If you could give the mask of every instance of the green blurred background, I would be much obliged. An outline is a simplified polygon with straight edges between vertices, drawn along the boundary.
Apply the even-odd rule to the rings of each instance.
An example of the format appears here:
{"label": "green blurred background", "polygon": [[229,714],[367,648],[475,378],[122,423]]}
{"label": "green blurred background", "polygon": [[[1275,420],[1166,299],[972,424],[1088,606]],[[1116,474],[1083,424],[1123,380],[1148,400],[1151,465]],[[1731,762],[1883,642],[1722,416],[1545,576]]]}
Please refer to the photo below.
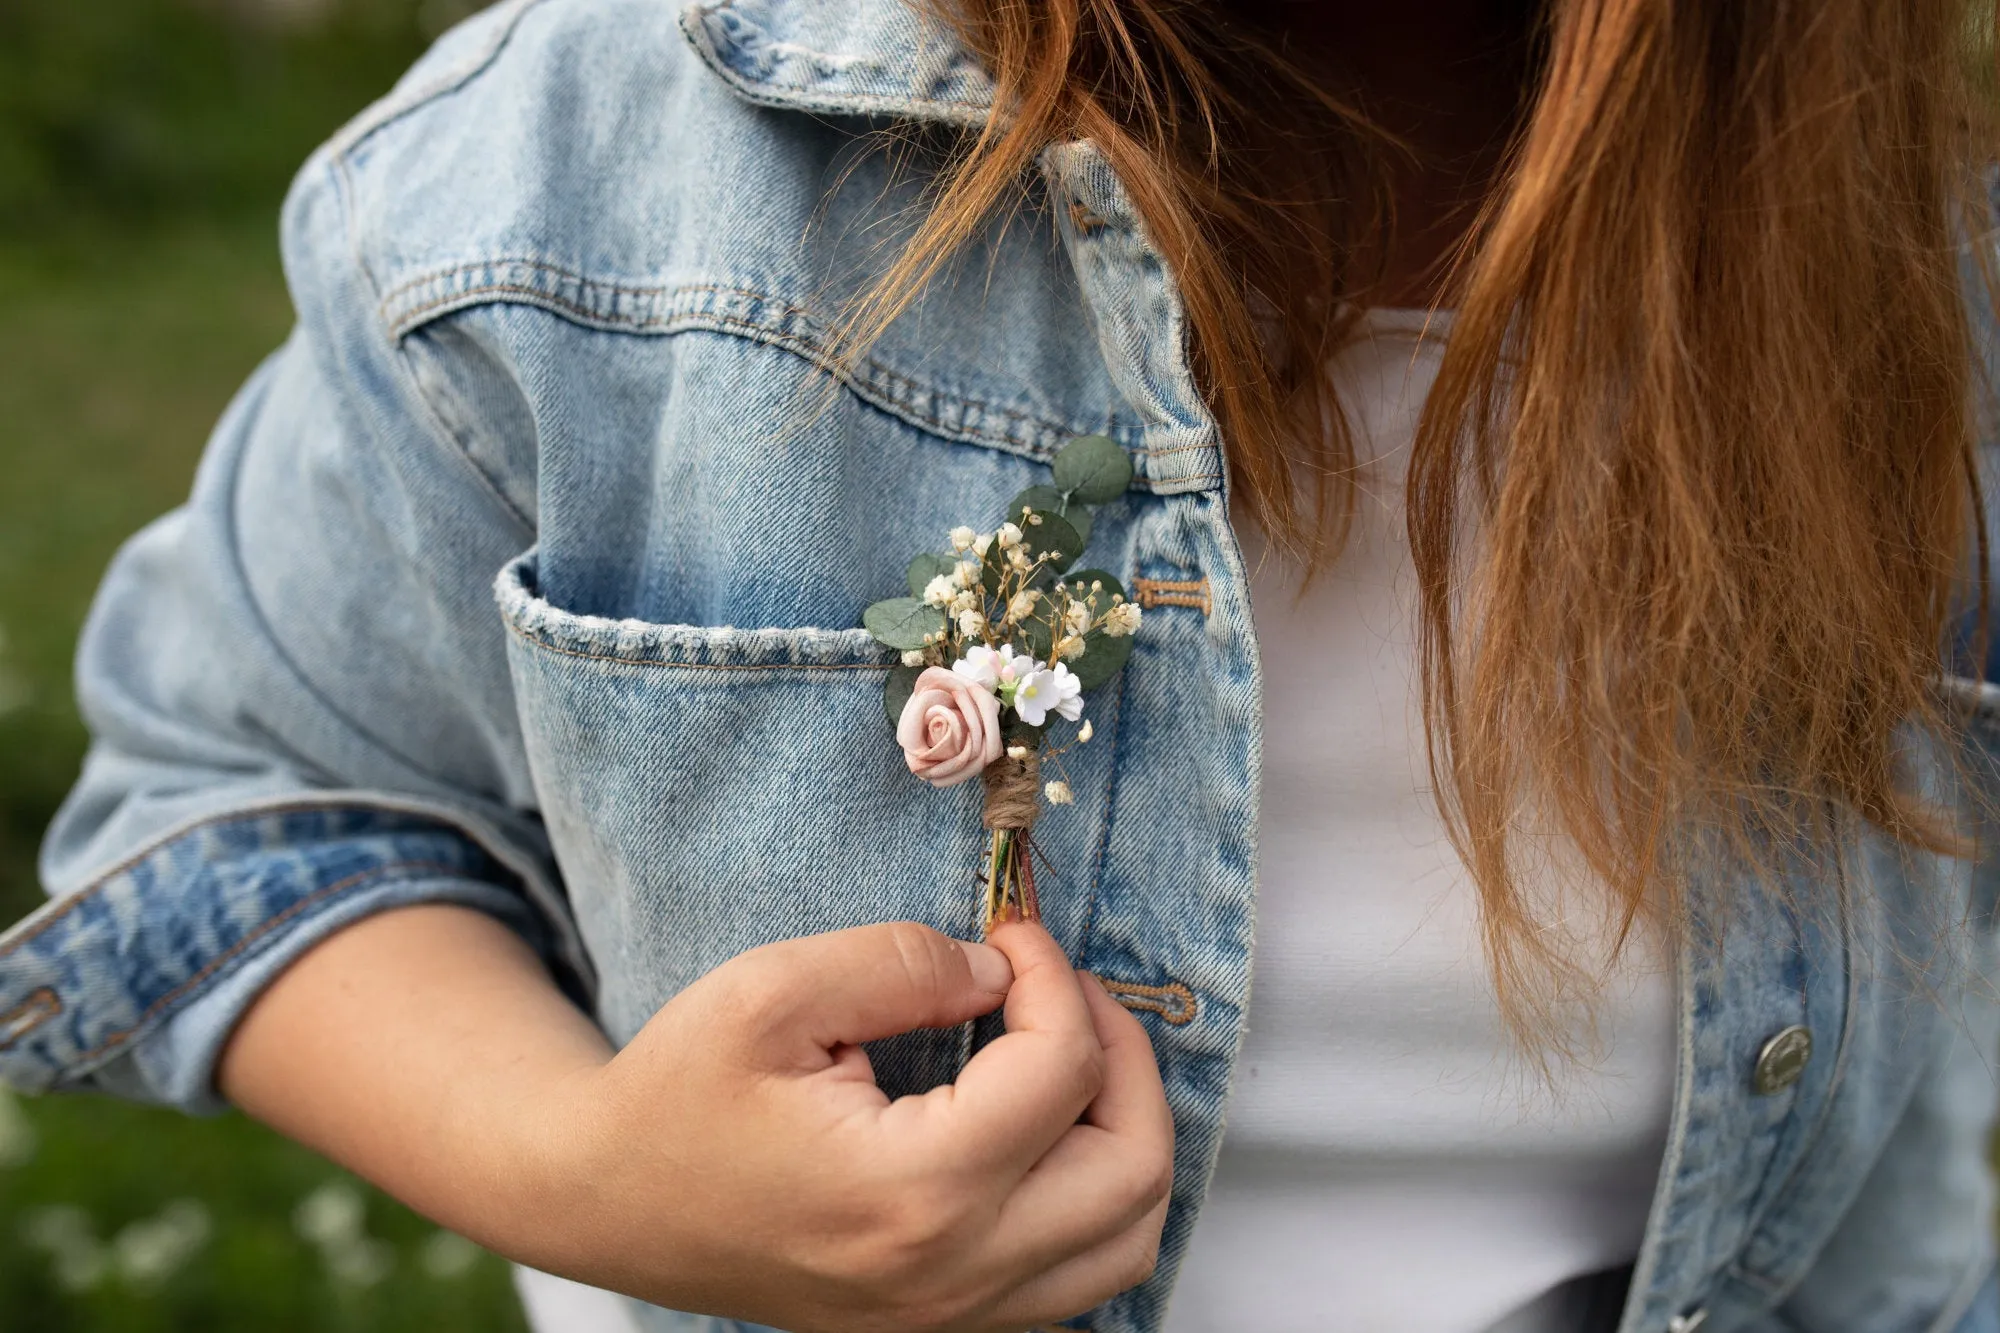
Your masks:
{"label": "green blurred background", "polygon": [[[33,866],[38,837],[76,771],[85,740],[68,687],[70,655],[96,581],[119,542],[184,497],[205,435],[236,386],[285,333],[291,318],[275,247],[276,210],[292,173],[316,144],[388,87],[438,32],[476,7],[472,0],[0,0],[0,917],[10,923],[41,901]],[[519,1330],[504,1265],[238,1116],[203,1121],[89,1098],[9,1099],[0,1091],[0,1331],[72,1333],[184,1330]]]}

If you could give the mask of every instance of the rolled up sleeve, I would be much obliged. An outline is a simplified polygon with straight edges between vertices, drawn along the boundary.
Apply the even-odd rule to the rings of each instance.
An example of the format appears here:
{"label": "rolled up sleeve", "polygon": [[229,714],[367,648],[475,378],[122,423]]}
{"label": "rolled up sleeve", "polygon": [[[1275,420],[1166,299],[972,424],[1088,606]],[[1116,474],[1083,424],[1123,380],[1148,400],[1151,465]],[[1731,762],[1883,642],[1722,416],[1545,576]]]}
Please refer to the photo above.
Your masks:
{"label": "rolled up sleeve", "polygon": [[325,935],[368,914],[411,903],[455,902],[494,914],[527,936],[575,995],[588,992],[590,976],[538,818],[506,671],[504,635],[488,591],[495,571],[534,541],[531,519],[505,498],[505,483],[532,490],[532,478],[494,479],[440,423],[390,334],[348,224],[340,165],[325,153],[302,176],[285,210],[284,254],[299,322],[287,343],[252,377],[215,430],[187,504],[135,537],[112,563],[84,631],[77,666],[79,699],[94,740],[83,773],[46,838],[40,871],[52,901],[0,937],[0,1079],[27,1090],[90,1088],[199,1111],[216,1109],[213,1066],[235,1022],[276,974]]}

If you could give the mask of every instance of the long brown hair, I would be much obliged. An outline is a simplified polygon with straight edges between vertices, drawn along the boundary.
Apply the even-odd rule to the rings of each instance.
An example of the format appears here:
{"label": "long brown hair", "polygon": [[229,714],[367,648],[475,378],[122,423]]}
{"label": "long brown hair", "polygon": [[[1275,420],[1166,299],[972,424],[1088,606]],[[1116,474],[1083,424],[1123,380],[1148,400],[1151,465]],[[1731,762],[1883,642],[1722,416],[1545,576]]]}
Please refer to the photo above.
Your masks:
{"label": "long brown hair", "polygon": [[[1547,0],[1539,15],[1512,145],[1442,297],[1456,312],[1411,462],[1407,520],[1421,589],[1423,688],[1434,784],[1456,846],[1474,878],[1502,1006],[1524,1034],[1553,1031],[1547,979],[1565,966],[1524,896],[1528,824],[1557,828],[1611,892],[1624,924],[1682,893],[1670,862],[1682,831],[1700,829],[1753,856],[1800,836],[1806,811],[1847,809],[1905,841],[1935,846],[1944,834],[1896,764],[1898,727],[1941,721],[1933,685],[1956,619],[1985,593],[1969,553],[1980,532],[1973,456],[1974,352],[1964,294],[1965,248],[1988,230],[1979,182],[1988,138],[1969,51],[1991,16],[1964,0]],[[863,335],[884,325],[1008,197],[1049,143],[1088,138],[1113,165],[1180,288],[1194,365],[1225,440],[1233,491],[1268,531],[1318,567],[1336,558],[1346,526],[1349,447],[1323,366],[1353,302],[1367,300],[1392,214],[1386,168],[1398,150],[1333,83],[1295,65],[1228,6],[1167,0],[938,0],[997,85],[994,115],[942,172],[928,219],[857,319]],[[1303,468],[1333,483],[1304,489]]]}

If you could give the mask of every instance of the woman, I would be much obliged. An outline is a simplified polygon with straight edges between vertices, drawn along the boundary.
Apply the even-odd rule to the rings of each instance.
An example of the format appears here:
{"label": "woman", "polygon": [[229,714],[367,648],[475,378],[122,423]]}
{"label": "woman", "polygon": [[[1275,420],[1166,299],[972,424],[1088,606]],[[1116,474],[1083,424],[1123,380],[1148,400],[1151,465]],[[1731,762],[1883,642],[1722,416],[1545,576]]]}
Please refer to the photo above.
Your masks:
{"label": "woman", "polygon": [[[80,690],[98,742],[45,852],[52,903],[0,942],[0,1069],[22,1086],[98,1088],[200,1110],[232,1101],[526,1266],[636,1298],[593,1316],[651,1328],[934,1329],[1863,1330],[2000,1329],[1983,1141],[1993,1108],[1989,879],[1978,856],[1989,721],[1972,651],[1985,595],[1973,420],[1986,309],[1971,11],[1949,0],[1793,5],[1614,0],[1382,7],[1085,2],[908,9],[896,0],[512,0],[466,24],[305,168],[284,214],[298,328],[222,420],[190,501],[118,557],[84,636]],[[1065,758],[1073,802],[1042,817],[1042,921],[978,933],[978,798],[918,785],[880,721],[887,654],[854,624],[919,552],[1043,479],[1054,447],[1093,432],[1127,448],[1138,475],[1088,540],[1146,610],[1129,667],[1090,704],[1094,737]]]}

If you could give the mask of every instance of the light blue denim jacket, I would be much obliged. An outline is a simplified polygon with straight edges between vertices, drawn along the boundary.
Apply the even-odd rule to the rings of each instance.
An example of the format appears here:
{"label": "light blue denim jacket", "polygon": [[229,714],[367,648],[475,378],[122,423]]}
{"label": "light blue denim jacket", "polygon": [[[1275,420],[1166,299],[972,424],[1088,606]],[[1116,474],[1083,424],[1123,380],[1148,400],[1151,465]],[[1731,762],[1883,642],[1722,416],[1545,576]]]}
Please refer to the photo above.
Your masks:
{"label": "light blue denim jacket", "polygon": [[[990,84],[963,50],[896,0],[511,0],[449,34],[397,89],[310,160],[284,211],[284,251],[299,324],[220,422],[188,505],[138,535],[112,567],[85,632],[78,679],[96,745],[44,851],[51,904],[0,939],[0,1074],[24,1089],[85,1087],[207,1110],[217,1049],[258,988],[310,944],[360,916],[408,901],[463,901],[515,923],[621,1043],[683,985],[768,939],[902,917],[972,936],[981,833],[970,788],[934,793],[909,777],[881,719],[884,654],[855,624],[864,605],[901,587],[904,559],[1045,477],[1049,452],[1071,435],[1102,431],[1130,448],[1138,480],[1099,516],[1090,562],[1120,573],[1150,606],[1130,667],[1091,704],[1099,739],[1070,758],[1075,805],[1044,818],[1047,923],[1149,1026],[1179,1126],[1174,1204],[1156,1277],[1072,1323],[1106,1333],[1157,1329],[1215,1157],[1251,971],[1260,735],[1259,664],[1216,432],[1185,361],[1177,293],[1113,173],[1085,143],[1047,151],[1020,216],[990,230],[835,388],[828,385],[830,321],[882,268],[912,224],[940,130],[983,120]],[[2000,1333],[1984,1143],[1995,1100],[1988,919],[1995,885],[1980,864],[1903,852],[1844,822],[1785,894],[1709,881],[1679,957],[1681,1016],[1673,1127],[1622,1330]],[[883,1042],[875,1063],[892,1092],[949,1080],[969,1049],[963,1032]],[[1799,1025],[1815,1044],[1795,1083],[1759,1094],[1759,1052],[1773,1034]],[[650,1328],[723,1329],[725,1322],[646,1310]]]}

